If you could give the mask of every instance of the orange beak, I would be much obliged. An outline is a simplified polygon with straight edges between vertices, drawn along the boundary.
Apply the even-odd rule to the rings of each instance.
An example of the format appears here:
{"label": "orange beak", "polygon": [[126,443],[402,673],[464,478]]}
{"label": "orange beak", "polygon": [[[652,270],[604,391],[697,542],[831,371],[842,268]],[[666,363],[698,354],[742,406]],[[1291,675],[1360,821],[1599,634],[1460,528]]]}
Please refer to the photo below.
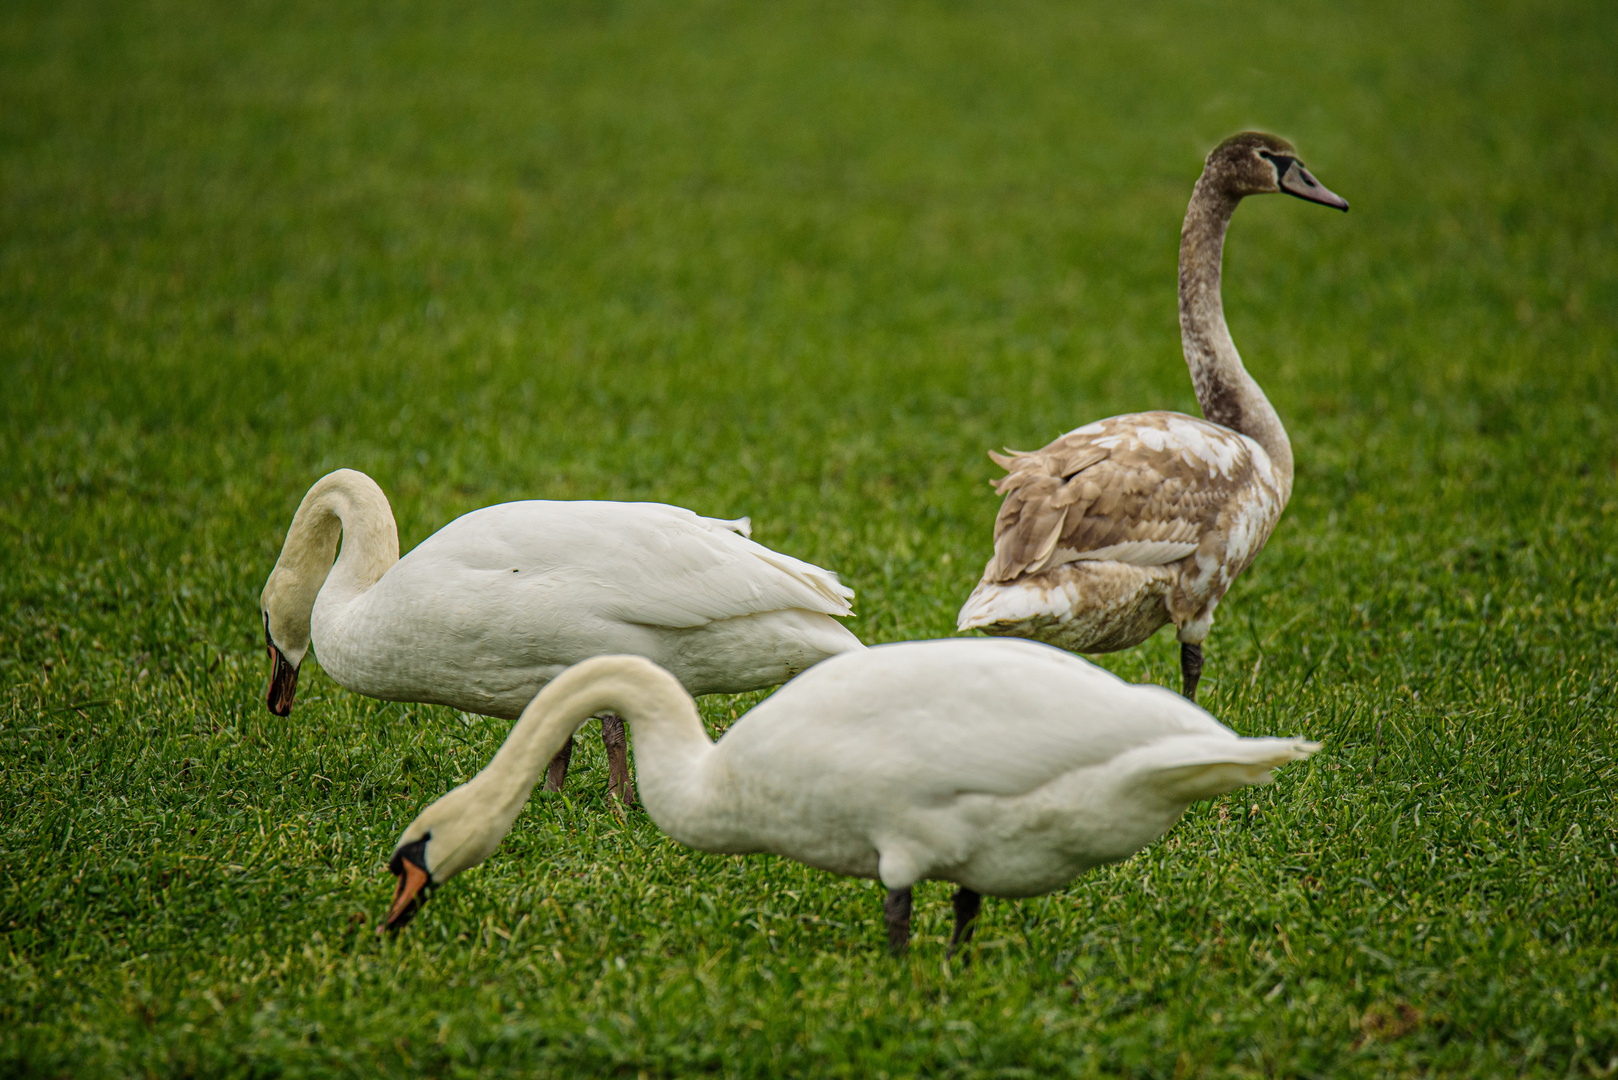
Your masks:
{"label": "orange beak", "polygon": [[401,871],[398,875],[394,899],[382,925],[378,927],[379,935],[386,930],[396,930],[407,924],[425,901],[422,891],[430,882],[430,876],[427,871],[409,859],[400,859]]}

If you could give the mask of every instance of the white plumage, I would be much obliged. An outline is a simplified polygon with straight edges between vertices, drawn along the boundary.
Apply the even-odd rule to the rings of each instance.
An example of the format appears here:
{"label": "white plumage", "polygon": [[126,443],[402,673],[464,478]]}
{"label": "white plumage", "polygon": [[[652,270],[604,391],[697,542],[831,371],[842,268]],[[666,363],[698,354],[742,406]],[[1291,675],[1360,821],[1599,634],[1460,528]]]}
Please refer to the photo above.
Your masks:
{"label": "white plumage", "polygon": [[290,708],[297,667],[310,643],[328,675],[349,690],[384,699],[437,703],[505,719],[515,718],[545,683],[578,661],[601,654],[633,653],[650,658],[673,673],[691,693],[738,692],[776,685],[830,655],[863,647],[835,618],[848,615],[853,594],[826,570],[776,552],[739,535],[748,523],[705,518],[679,507],[650,503],[525,501],[486,507],[453,521],[398,559],[397,530],[383,491],[364,473],[341,469],[316,482],[301,504],[261,600],[277,675],[269,704],[282,713]]}
{"label": "white plumage", "polygon": [[849,615],[852,593],[827,571],[769,550],[714,521],[681,508],[651,503],[525,501],[492,506],[464,515],[428,538],[366,591],[325,588],[313,607],[313,646],[329,674],[342,685],[370,696],[440,703],[478,713],[515,718],[543,684],[579,660],[606,653],[636,653],[667,667],[693,693],[740,692],[778,684],[831,653],[858,645],[832,616]]}
{"label": "white plumage", "polygon": [[670,675],[635,657],[602,657],[579,665],[553,681],[524,712],[495,758],[479,775],[425,809],[401,836],[391,867],[400,880],[389,923],[398,926],[414,913],[420,892],[487,858],[506,834],[551,754],[585,718],[605,708],[625,716],[635,739],[642,799],[653,820],[676,840],[705,851],[778,853],[835,873],[880,879],[889,889],[890,943],[900,947],[908,935],[909,887],[928,878],[959,884],[957,941],[967,934],[978,894],[1020,898],[1057,889],[1088,868],[1128,857],[1168,829],[1192,801],[1269,779],[1272,767],[1309,756],[1317,744],[1291,739],[1243,739],[1192,703],[1159,687],[1132,685],[1069,653],[1027,641],[958,639],[885,645],[833,658],[793,680],[731,726],[719,743],[708,741],[693,702]]}

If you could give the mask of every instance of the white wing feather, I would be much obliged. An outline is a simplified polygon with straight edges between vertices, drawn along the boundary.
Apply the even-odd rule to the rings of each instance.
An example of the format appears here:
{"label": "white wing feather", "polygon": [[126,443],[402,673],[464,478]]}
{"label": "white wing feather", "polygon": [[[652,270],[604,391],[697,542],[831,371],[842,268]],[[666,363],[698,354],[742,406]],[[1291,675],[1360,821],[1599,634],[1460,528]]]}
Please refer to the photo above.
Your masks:
{"label": "white wing feather", "polygon": [[673,628],[694,627],[716,621],[777,610],[800,609],[836,616],[850,615],[853,591],[842,585],[834,573],[764,547],[739,534],[750,522],[706,518],[683,508],[654,503],[524,501],[488,507],[460,517],[423,543],[422,548],[441,547],[468,570],[518,571],[534,587],[590,592],[595,610],[625,622]]}

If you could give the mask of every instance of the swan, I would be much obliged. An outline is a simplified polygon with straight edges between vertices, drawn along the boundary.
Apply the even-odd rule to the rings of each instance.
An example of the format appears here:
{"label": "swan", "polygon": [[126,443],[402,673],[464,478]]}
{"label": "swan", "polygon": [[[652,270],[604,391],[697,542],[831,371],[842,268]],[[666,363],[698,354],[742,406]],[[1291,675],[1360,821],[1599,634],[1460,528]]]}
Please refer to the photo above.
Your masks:
{"label": "swan", "polygon": [[949,951],[968,940],[983,896],[1026,897],[1056,890],[1090,867],[1124,859],[1167,831],[1193,801],[1269,780],[1271,768],[1309,756],[1320,745],[1293,738],[1241,738],[1196,705],[1161,687],[1132,685],[1071,653],[1033,642],[974,638],[888,644],[839,655],[801,674],[735,722],[716,744],[708,739],[694,703],[676,678],[641,657],[601,657],[582,662],[550,682],[527,707],[490,763],[472,779],[431,804],[403,831],[388,867],[399,880],[382,928],[399,928],[412,917],[430,890],[487,858],[506,835],[550,757],[585,719],[607,709],[625,718],[634,736],[643,804],[658,827],[686,846],[719,853],[775,853],[842,875],[879,879],[889,889],[884,905],[890,950],[901,951],[908,943],[913,884],[926,879],[954,882],[956,924]]}
{"label": "swan", "polygon": [[1278,191],[1346,212],[1348,203],[1322,186],[1299,161],[1291,144],[1272,135],[1248,131],[1225,140],[1210,153],[1193,193],[1182,229],[1179,270],[1179,307],[1183,349],[1204,419],[1160,411],[1115,416],[1077,428],[1037,451],[989,454],[1008,474],[995,485],[1005,498],[995,521],[993,557],[958,615],[958,629],[1032,638],[1078,652],[1107,652],[1133,647],[1172,621],[1181,643],[1182,693],[1193,701],[1203,665],[1202,647],[1218,605],[1233,581],[1261,551],[1290,497],[1294,456],[1277,413],[1243,365],[1224,320],[1220,286],[1222,251],[1228,223],[1242,197]]}
{"label": "swan", "polygon": [[[326,673],[346,689],[381,699],[442,704],[473,713],[515,720],[542,685],[582,659],[601,654],[635,653],[658,661],[692,694],[740,692],[774,686],[829,656],[864,647],[835,617],[851,615],[852,594],[832,573],[747,540],[748,520],[722,521],[662,503],[527,501],[489,506],[455,519],[400,559],[396,524],[383,490],[363,472],[343,468],[322,477],[304,495],[260,599],[272,674],[267,706],[282,717],[291,711],[300,663],[312,645]],[[633,802],[622,721],[604,713],[611,790],[625,802]],[[553,762],[549,787],[560,791],[571,751],[570,739]]]}

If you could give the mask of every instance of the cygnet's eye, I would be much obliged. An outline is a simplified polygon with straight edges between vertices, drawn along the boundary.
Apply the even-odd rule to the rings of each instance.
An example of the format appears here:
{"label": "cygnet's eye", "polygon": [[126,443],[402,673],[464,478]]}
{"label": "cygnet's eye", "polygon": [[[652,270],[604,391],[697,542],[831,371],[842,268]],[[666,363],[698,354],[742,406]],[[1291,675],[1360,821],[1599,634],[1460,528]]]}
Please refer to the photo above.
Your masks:
{"label": "cygnet's eye", "polygon": [[1273,154],[1267,151],[1259,150],[1259,156],[1268,161],[1275,167],[1278,180],[1285,177],[1290,168],[1296,163],[1296,159],[1285,155]]}

